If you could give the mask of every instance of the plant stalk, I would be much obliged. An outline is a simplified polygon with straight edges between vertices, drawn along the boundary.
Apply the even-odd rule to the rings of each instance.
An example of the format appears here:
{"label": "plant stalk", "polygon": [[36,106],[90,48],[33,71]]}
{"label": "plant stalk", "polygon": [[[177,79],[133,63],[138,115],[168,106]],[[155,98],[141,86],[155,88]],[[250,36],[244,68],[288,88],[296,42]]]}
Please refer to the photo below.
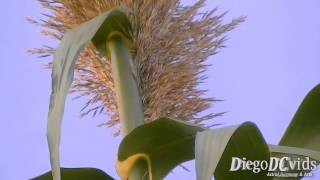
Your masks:
{"label": "plant stalk", "polygon": [[121,133],[124,137],[135,128],[143,124],[144,122],[144,117],[141,100],[137,86],[136,82],[134,79],[131,65],[132,61],[131,55],[129,52],[129,50],[123,41],[120,36],[115,35],[115,36],[108,40],[108,46],[111,57],[111,61],[112,73],[116,90],[117,101],[118,105],[118,110],[120,119],[121,127]]}
{"label": "plant stalk", "polygon": [[[131,65],[132,61],[131,55],[128,48],[119,35],[115,35],[115,36],[108,40],[108,46],[111,57],[111,61],[112,73],[116,90],[117,101],[121,127],[121,134],[124,136],[128,134],[135,128],[143,124],[144,122],[144,116],[142,108],[142,104],[137,85],[134,79]],[[130,175],[129,180],[139,180],[146,179],[147,166],[145,162],[138,161],[132,170]]]}

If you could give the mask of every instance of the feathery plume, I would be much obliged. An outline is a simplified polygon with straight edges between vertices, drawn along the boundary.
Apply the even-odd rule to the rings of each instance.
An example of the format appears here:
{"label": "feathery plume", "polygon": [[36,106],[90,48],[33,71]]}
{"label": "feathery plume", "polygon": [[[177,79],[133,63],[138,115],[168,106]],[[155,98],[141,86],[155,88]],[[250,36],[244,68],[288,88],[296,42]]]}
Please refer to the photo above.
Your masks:
{"label": "feathery plume", "polygon": [[[221,22],[226,13],[217,15],[217,8],[207,12],[200,12],[200,8],[204,6],[205,0],[200,0],[192,6],[182,6],[179,0],[39,0],[42,6],[51,12],[44,15],[46,20],[30,20],[31,23],[38,24],[44,28],[42,33],[56,40],[60,41],[66,31],[75,27],[114,7],[125,6],[133,10],[134,16],[129,17],[132,21],[134,40],[137,48],[132,53],[134,57],[133,65],[134,69],[134,76],[137,82],[143,105],[145,120],[149,122],[163,116],[167,116],[192,123],[198,124],[205,120],[209,120],[221,114],[210,113],[200,116],[199,114],[207,109],[217,99],[205,97],[205,90],[199,90],[198,85],[207,77],[202,73],[209,67],[205,63],[209,56],[216,54],[218,49],[224,47],[225,38],[227,33],[244,20],[243,16],[225,24]],[[110,61],[98,55],[93,45],[89,45],[82,52],[76,66],[75,80],[70,92],[79,92],[79,97],[86,96],[91,97],[82,110],[82,116],[90,113],[94,115],[103,113],[112,115],[106,123],[109,126],[119,125],[119,119],[111,70]],[[48,46],[37,49],[30,49],[30,53],[45,57],[52,55],[56,49]],[[50,62],[47,67],[52,67]]]}

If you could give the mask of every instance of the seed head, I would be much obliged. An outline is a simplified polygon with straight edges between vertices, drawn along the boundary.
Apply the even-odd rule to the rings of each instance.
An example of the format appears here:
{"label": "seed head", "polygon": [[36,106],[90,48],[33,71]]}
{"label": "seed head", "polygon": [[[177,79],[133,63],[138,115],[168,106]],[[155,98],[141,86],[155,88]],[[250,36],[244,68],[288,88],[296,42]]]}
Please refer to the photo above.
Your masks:
{"label": "seed head", "polygon": [[[217,54],[219,48],[223,48],[227,33],[244,20],[243,16],[225,24],[222,21],[226,13],[218,14],[216,9],[201,13],[200,8],[204,6],[205,0],[200,0],[192,6],[182,6],[179,0],[39,0],[42,6],[51,12],[44,15],[46,20],[29,20],[33,23],[40,25],[44,28],[43,34],[51,37],[59,42],[66,31],[75,27],[114,7],[123,6],[130,8],[134,13],[129,17],[132,21],[134,42],[136,48],[132,53],[133,57],[134,76],[138,85],[143,105],[145,120],[149,122],[163,116],[167,116],[192,123],[198,124],[205,120],[209,120],[220,114],[211,113],[207,114],[200,113],[210,108],[208,107],[217,99],[205,97],[205,90],[200,90],[198,86],[206,77],[203,72],[207,70],[208,66],[205,62],[209,56]],[[112,79],[110,61],[98,55],[92,43],[83,50],[76,65],[76,73],[71,92],[77,92],[80,97],[85,96],[89,97],[89,101],[83,106],[82,115],[86,115],[90,113],[94,115],[102,113],[111,115],[106,124],[110,126],[118,125],[119,121],[114,83]],[[31,49],[30,53],[44,57],[52,55],[56,49],[48,46],[37,49]]]}

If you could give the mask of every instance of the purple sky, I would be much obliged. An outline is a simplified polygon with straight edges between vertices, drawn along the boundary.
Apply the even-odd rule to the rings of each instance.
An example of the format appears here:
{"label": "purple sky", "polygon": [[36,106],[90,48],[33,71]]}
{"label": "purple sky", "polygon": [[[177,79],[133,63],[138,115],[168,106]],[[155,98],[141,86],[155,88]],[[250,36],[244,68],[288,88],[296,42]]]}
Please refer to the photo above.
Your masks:
{"label": "purple sky", "polygon": [[[215,105],[209,110],[216,112],[229,111],[224,117],[217,118],[217,123],[223,123],[227,125],[239,123],[246,121],[253,121],[259,126],[268,143],[277,143],[306,93],[314,86],[320,82],[320,20],[320,2],[316,0],[301,1],[283,0],[270,0],[266,1],[254,0],[216,0],[206,4],[206,9],[211,9],[218,5],[221,10],[231,10],[226,19],[243,15],[248,16],[247,21],[229,35],[228,48],[223,49],[221,53],[211,58],[208,62],[213,64],[208,73],[210,77],[202,87],[209,89],[209,95],[226,100]],[[0,151],[0,179],[7,180],[24,180],[40,174],[50,169],[49,159],[45,133],[51,82],[49,71],[42,68],[45,61],[29,56],[24,52],[31,47],[38,47],[43,44],[53,43],[39,34],[39,28],[29,25],[25,20],[26,16],[40,17],[41,10],[35,0],[12,0],[3,2],[0,8],[0,18],[2,25],[0,31],[1,46],[0,77],[1,86],[0,90],[1,104],[0,112],[1,116],[0,137],[1,146]],[[111,137],[113,130],[97,127],[98,124],[105,121],[107,117],[99,116],[93,119],[89,117],[79,119],[79,112],[86,98],[74,101],[68,99],[66,106],[62,133],[61,156],[61,165],[67,167],[97,167],[116,177],[114,166],[117,148],[120,138]],[[186,164],[193,172],[186,172],[178,168],[166,179],[195,179],[192,162]],[[183,3],[195,2],[190,0]]]}

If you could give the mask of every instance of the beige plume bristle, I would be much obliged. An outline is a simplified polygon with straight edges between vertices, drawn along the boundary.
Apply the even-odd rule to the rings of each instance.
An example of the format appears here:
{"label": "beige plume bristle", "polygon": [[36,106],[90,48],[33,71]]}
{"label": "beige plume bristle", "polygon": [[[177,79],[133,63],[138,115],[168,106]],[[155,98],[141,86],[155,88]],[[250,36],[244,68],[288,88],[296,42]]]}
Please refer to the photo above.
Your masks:
{"label": "beige plume bristle", "polygon": [[[134,75],[138,85],[143,104],[145,119],[148,122],[163,116],[167,116],[192,123],[197,124],[205,120],[211,119],[219,114],[210,113],[200,116],[199,113],[205,111],[215,99],[205,97],[205,90],[199,90],[198,85],[207,77],[203,73],[208,67],[205,63],[209,56],[216,54],[218,49],[224,47],[225,34],[243,21],[243,16],[226,24],[221,23],[225,13],[217,15],[216,9],[206,12],[200,12],[199,9],[204,6],[205,0],[200,0],[192,6],[182,6],[179,0],[39,0],[42,6],[52,12],[46,15],[44,21],[31,20],[32,23],[38,24],[44,27],[43,34],[51,37],[59,41],[67,30],[74,28],[81,24],[110,9],[119,6],[125,6],[133,10],[135,16],[131,18],[134,31],[133,33],[136,46],[134,62]],[[117,111],[117,103],[115,97],[115,91],[111,71],[110,61],[100,57],[92,45],[88,45],[81,54],[76,66],[76,75],[71,92],[76,92],[83,96],[87,96],[91,98],[85,106],[83,115],[91,113],[95,114],[99,113],[112,114],[106,124],[112,126],[119,124],[119,117]],[[45,57],[54,54],[54,48],[45,46],[44,48],[29,50],[34,54]]]}

